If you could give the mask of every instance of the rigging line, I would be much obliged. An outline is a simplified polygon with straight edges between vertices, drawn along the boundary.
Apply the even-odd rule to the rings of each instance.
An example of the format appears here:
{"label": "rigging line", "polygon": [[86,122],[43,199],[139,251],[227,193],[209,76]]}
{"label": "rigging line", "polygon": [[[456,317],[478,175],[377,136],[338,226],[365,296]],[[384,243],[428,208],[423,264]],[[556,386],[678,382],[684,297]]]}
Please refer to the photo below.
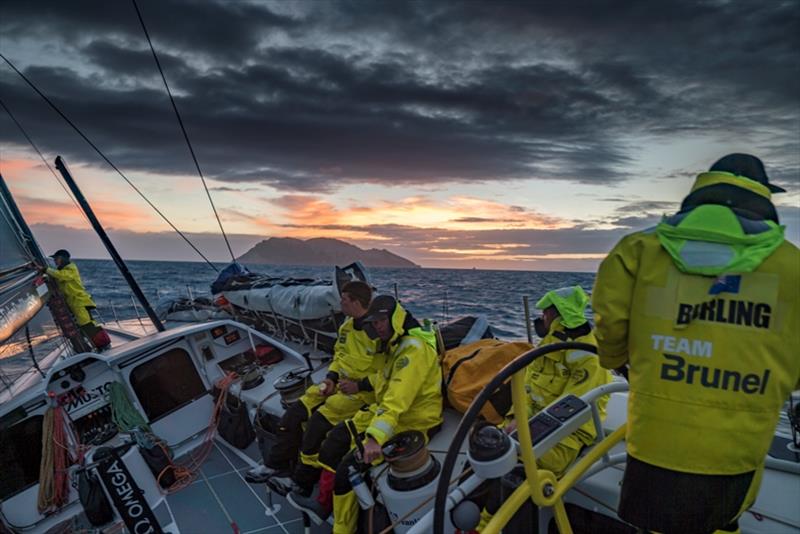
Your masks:
{"label": "rigging line", "polygon": [[27,257],[30,261],[35,263],[36,259],[33,253],[29,248],[28,243],[21,237],[23,234],[17,222],[10,213],[7,214],[5,209],[0,211],[0,215],[9,227],[10,228],[15,231],[13,232],[17,242],[20,245]]}
{"label": "rigging line", "polygon": [[180,231],[121,171],[116,165],[109,160],[105,155],[74,123],[43,93],[21,72],[15,66],[10,60],[0,53],[0,57],[66,122],[70,126],[84,139],[107,164],[112,167],[145,202],[214,270],[219,273],[219,269]]}
{"label": "rigging line", "polygon": [[78,211],[88,223],[88,219],[83,211],[82,211],[74,198],[50,165],[45,158],[42,153],[23,127],[10,110],[5,104],[1,98],[0,101],[0,105],[9,116],[29,143],[37,153],[47,168],[70,199]]}
{"label": "rigging line", "polygon": [[168,95],[185,140],[201,180],[229,252],[234,263],[236,260],[229,241],[224,229],[202,172],[197,158],[185,127],[168,84],[163,70],[155,50],[136,0],[132,0],[135,9],[142,28],[150,48]]}

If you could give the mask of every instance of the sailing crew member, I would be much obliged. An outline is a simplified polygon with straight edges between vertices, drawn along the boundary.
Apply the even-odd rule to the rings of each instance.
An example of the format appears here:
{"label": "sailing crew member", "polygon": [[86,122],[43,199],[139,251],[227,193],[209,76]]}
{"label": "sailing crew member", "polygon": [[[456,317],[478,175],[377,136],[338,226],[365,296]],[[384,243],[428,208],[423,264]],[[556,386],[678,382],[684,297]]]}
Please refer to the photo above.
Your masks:
{"label": "sailing crew member", "polygon": [[770,183],[762,162],[750,154],[728,154],[698,176],[677,214],[665,218],[654,228],[625,236],[600,265],[593,295],[600,363],[609,369],[628,364],[630,385],[626,442],[628,457],[621,492],[619,517],[644,530],[705,534],[717,530],[738,531],[738,517],[754,503],[782,404],[793,389],[800,389],[800,335],[800,300],[796,297],[800,283],[800,250],[786,240],[770,195],[785,190]]}
{"label": "sailing crew member", "polygon": [[319,494],[316,500],[294,492],[288,494],[290,504],[309,515],[318,525],[325,521],[333,510],[334,518],[333,532],[337,534],[349,534],[356,531],[359,506],[349,478],[351,468],[364,471],[382,459],[382,445],[397,433],[410,430],[418,430],[429,436],[441,427],[442,419],[441,367],[438,360],[435,335],[421,327],[418,321],[391,296],[382,295],[375,298],[364,321],[366,331],[373,338],[379,340],[379,352],[387,355],[383,369],[368,378],[373,388],[374,401],[365,409],[359,411],[351,420],[357,434],[356,439],[363,440],[363,455],[356,456],[353,439],[345,423],[340,423],[328,434],[321,448],[319,459],[324,468],[319,480]]}
{"label": "sailing crew member", "polygon": [[[381,360],[375,357],[376,343],[364,331],[362,322],[372,299],[372,289],[367,283],[357,280],[344,283],[340,297],[341,310],[347,317],[339,329],[333,357],[325,379],[319,384],[312,385],[298,401],[289,405],[278,425],[276,440],[263,464],[247,472],[246,479],[254,483],[263,482],[273,476],[287,476],[291,474],[301,493],[309,495],[320,474],[318,459],[319,449],[327,433],[337,424],[353,416],[361,407],[370,402],[370,385],[366,377]],[[296,462],[300,452],[300,462]]]}
{"label": "sailing crew member", "polygon": [[50,256],[54,261],[56,268],[41,266],[40,270],[56,281],[57,286],[72,314],[78,327],[94,344],[99,349],[103,349],[111,343],[104,330],[95,323],[92,316],[92,311],[96,309],[96,305],[84,286],[78,269],[67,250],[61,249]]}
{"label": "sailing crew member", "polygon": [[[526,390],[528,394],[528,417],[530,418],[556,400],[568,394],[580,396],[595,388],[612,381],[612,373],[601,367],[597,354],[580,350],[561,350],[548,353],[532,362],[526,369]],[[597,344],[590,322],[585,318],[585,311],[590,299],[580,286],[561,288],[549,291],[534,306],[542,312],[534,321],[535,332],[542,339],[536,348],[563,342],[578,342],[596,346]],[[575,460],[583,448],[592,444],[598,436],[593,422],[589,421],[537,459],[537,465],[560,477]],[[481,531],[501,505],[499,487],[497,491],[489,491],[487,501],[481,514],[481,521],[477,530]],[[596,403],[604,421],[608,396],[603,396]],[[504,427],[509,433],[515,430],[517,422],[513,419]]]}

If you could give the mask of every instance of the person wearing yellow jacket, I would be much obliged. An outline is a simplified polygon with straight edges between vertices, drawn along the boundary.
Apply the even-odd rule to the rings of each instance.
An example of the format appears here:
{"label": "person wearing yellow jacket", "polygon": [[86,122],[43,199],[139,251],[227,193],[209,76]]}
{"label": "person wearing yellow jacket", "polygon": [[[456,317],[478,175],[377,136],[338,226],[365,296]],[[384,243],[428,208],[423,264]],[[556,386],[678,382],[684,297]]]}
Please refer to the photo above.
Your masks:
{"label": "person wearing yellow jacket", "polygon": [[677,215],[666,217],[653,229],[634,233],[623,238],[601,263],[593,295],[600,363],[609,369],[628,364],[630,388],[626,442],[628,458],[621,491],[619,517],[645,530],[705,534],[717,530],[738,531],[738,517],[754,502],[781,406],[793,389],[800,388],[800,298],[800,249],[785,240],[770,194],[784,190],[770,183],[760,159],[746,154],[731,154],[717,161],[708,172],[700,173]]}
{"label": "person wearing yellow jacket", "polygon": [[394,435],[403,431],[417,430],[430,435],[442,424],[441,367],[438,360],[434,333],[423,329],[415,318],[389,295],[375,297],[365,320],[365,328],[371,336],[379,340],[379,351],[387,355],[383,369],[368,378],[373,388],[374,401],[365,409],[358,412],[352,420],[359,439],[363,439],[364,456],[356,459],[353,440],[346,424],[340,423],[327,435],[318,459],[325,468],[320,477],[318,499],[311,499],[292,491],[288,496],[289,502],[318,523],[325,521],[332,511],[334,515],[333,533],[355,533],[359,507],[348,476],[351,465],[361,471],[382,458],[381,446]]}
{"label": "person wearing yellow jacket", "polygon": [[[526,389],[529,395],[529,418],[559,398],[569,394],[580,396],[597,387],[612,381],[611,372],[601,367],[597,354],[579,350],[562,350],[548,353],[530,364],[526,371]],[[585,317],[585,311],[590,299],[579,285],[550,291],[536,303],[536,308],[542,310],[542,315],[534,321],[535,329],[541,340],[537,347],[570,341],[584,343],[596,346],[597,342],[591,326]],[[553,471],[558,477],[576,459],[582,448],[593,443],[597,435],[593,422],[589,421],[537,460],[540,467]],[[597,403],[602,419],[605,419],[608,396],[603,396]]]}
{"label": "person wearing yellow jacket", "polygon": [[96,305],[84,287],[78,268],[70,259],[70,253],[62,248],[50,256],[54,261],[57,268],[47,267],[44,272],[50,277],[55,280],[58,287],[75,319],[77,326],[81,328],[95,324],[92,318],[91,311],[95,309]]}
{"label": "person wearing yellow jacket", "polygon": [[[361,281],[350,281],[343,285],[340,300],[342,311],[347,317],[339,329],[333,357],[325,379],[319,384],[312,385],[298,401],[288,406],[279,423],[275,440],[263,464],[249,471],[246,475],[247,480],[254,483],[263,482],[273,476],[285,476],[290,474],[300,491],[309,495],[319,475],[318,453],[320,447],[327,433],[337,424],[351,417],[363,406],[371,401],[371,387],[366,377],[376,370],[376,365],[382,360],[375,355],[376,343],[363,330],[363,320],[372,298],[371,286]],[[301,458],[298,463],[298,450]]]}
{"label": "person wearing yellow jacket", "polygon": [[[601,367],[596,353],[579,350],[562,350],[548,353],[532,362],[526,369],[526,390],[528,394],[528,416],[532,417],[557,399],[569,394],[580,396],[595,388],[612,381],[611,372]],[[590,299],[579,285],[552,290],[546,293],[534,306],[543,312],[534,322],[536,333],[542,339],[536,348],[568,341],[597,345],[591,326],[584,315]],[[539,467],[550,471],[560,477],[575,460],[583,448],[592,444],[597,436],[594,423],[589,421],[537,459]],[[500,491],[489,491],[478,529],[479,533],[502,503],[499,499]],[[601,416],[601,420],[605,420],[608,396],[603,396],[597,403]],[[507,433],[513,431],[518,422],[511,420],[505,425]]]}

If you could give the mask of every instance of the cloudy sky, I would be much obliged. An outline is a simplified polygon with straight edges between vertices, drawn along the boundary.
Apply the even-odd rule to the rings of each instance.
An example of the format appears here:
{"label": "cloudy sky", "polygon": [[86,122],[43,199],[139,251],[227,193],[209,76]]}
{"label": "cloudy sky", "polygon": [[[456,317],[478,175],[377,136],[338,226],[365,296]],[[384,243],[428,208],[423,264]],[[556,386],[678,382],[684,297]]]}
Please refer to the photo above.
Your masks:
{"label": "cloudy sky", "polygon": [[[772,181],[792,191],[774,198],[790,239],[800,241],[800,4],[795,1],[644,2],[611,0],[584,2],[369,2],[365,1],[185,2],[174,0],[137,0],[236,255],[268,236],[338,237],[363,247],[385,248],[427,267],[477,267],[537,270],[591,270],[622,234],[655,224],[663,213],[675,212],[696,174],[728,152],[750,152],[763,158]],[[152,201],[212,259],[225,260],[228,254],[131,2],[4,0],[0,9],[0,52],[37,85]],[[0,61],[0,97],[50,161],[61,154],[126,257],[144,259],[198,259],[192,250],[4,63]],[[69,247],[77,257],[106,257],[77,208],[5,112],[0,111],[0,169],[44,249]]]}

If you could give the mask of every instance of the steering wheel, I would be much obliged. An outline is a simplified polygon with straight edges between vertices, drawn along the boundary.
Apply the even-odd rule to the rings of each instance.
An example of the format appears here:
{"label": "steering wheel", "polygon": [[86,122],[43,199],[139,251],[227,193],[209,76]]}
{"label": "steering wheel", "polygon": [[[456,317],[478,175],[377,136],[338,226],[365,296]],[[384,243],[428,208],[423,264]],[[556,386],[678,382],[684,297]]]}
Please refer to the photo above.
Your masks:
{"label": "steering wheel", "polygon": [[488,534],[497,534],[529,497],[538,506],[552,506],[559,531],[563,534],[572,533],[561,496],[576,483],[589,467],[624,437],[626,425],[621,426],[570,467],[559,481],[552,472],[537,468],[528,421],[527,400],[524,369],[535,360],[549,353],[564,350],[579,350],[597,354],[597,348],[590,344],[575,342],[564,342],[548,345],[528,351],[505,366],[481,391],[462,418],[445,457],[437,484],[433,515],[433,534],[444,534],[446,503],[454,468],[461,445],[490,396],[510,377],[513,411],[517,425],[517,437],[526,479],[503,504],[483,531]]}

